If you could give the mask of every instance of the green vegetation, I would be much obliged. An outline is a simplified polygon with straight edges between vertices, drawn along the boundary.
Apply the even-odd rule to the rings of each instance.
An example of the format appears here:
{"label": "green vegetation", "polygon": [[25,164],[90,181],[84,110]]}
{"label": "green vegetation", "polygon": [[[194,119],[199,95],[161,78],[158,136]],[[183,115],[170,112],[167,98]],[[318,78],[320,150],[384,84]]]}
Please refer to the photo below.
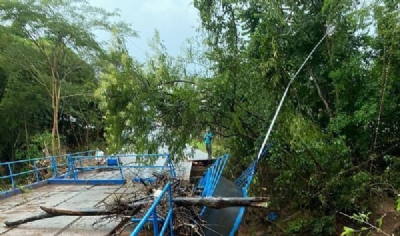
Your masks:
{"label": "green vegetation", "polygon": [[[227,153],[227,149],[224,148],[223,145],[220,140],[213,140],[212,145],[213,156],[216,157],[222,156],[223,155]],[[205,142],[202,140],[193,140],[190,144],[191,146],[204,152],[207,153]]]}
{"label": "green vegetation", "polygon": [[[230,152],[231,157],[228,168],[229,176],[237,176],[256,156],[263,138],[287,84],[312,49],[325,33],[327,24],[336,25],[336,33],[322,42],[292,85],[269,140],[274,143],[269,159],[261,161],[249,194],[258,196],[273,194],[272,208],[280,211],[279,221],[271,225],[275,235],[336,235],[345,228],[348,236],[356,228],[370,232],[380,227],[351,226],[346,217],[376,211],[378,199],[397,198],[400,187],[400,106],[400,14],[398,1],[374,1],[326,0],[307,1],[236,0],[195,0],[194,5],[202,18],[198,38],[188,40],[185,53],[177,57],[170,57],[157,30],[151,43],[151,57],[144,63],[140,63],[129,54],[125,45],[128,38],[136,36],[135,31],[118,19],[118,15],[91,6],[80,0],[65,1],[1,0],[0,8],[0,162],[22,159],[46,153],[53,155],[67,151],[105,146],[110,153],[124,149],[139,152],[153,152],[162,144],[168,145],[175,160],[180,161],[185,144],[192,144],[205,151],[204,144],[198,139],[209,126],[214,133],[214,155]],[[93,29],[102,29],[113,36],[106,48],[93,35]],[[253,223],[263,225],[266,212],[252,211]],[[368,220],[381,218],[377,215],[370,214]]]}

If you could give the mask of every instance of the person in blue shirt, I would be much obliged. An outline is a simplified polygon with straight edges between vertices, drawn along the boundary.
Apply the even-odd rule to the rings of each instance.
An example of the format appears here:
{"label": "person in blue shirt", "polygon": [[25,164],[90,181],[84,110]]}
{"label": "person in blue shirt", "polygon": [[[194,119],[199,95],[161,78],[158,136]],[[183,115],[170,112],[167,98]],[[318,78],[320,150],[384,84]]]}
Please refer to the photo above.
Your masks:
{"label": "person in blue shirt", "polygon": [[204,137],[206,148],[208,155],[208,159],[212,159],[212,147],[211,142],[213,137],[211,131],[209,130],[207,130],[206,135],[205,133]]}

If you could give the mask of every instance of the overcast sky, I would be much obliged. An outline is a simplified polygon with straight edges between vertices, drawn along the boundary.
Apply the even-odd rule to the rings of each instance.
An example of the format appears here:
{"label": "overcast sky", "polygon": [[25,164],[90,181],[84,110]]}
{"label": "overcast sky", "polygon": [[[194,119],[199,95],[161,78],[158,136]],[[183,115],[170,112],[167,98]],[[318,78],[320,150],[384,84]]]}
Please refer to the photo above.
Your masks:
{"label": "overcast sky", "polygon": [[109,11],[112,11],[117,8],[120,10],[121,18],[124,21],[131,24],[133,29],[139,32],[139,38],[129,40],[127,45],[131,55],[142,62],[145,58],[145,51],[148,51],[148,42],[154,34],[155,28],[160,32],[160,36],[166,46],[169,53],[174,56],[178,54],[182,45],[186,39],[196,35],[195,31],[199,24],[198,11],[194,8],[192,0],[88,0],[90,4],[97,7],[101,7]]}

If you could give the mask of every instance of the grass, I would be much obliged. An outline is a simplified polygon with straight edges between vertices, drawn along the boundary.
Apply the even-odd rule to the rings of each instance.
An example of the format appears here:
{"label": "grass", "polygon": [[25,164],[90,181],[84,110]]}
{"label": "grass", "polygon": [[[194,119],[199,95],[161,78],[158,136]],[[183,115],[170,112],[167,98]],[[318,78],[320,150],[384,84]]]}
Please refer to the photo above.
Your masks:
{"label": "grass", "polygon": [[[212,144],[212,148],[213,156],[221,156],[227,153],[226,149],[224,147],[219,140],[213,140]],[[192,146],[196,149],[201,150],[199,151],[207,152],[206,150],[206,146],[204,142],[205,141],[195,140],[190,143],[191,147]]]}

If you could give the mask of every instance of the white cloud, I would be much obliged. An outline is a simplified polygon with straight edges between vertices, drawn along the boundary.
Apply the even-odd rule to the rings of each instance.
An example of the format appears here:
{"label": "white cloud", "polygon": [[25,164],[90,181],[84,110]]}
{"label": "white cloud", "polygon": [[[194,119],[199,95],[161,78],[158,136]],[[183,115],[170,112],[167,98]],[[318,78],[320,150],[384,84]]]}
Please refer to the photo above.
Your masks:
{"label": "white cloud", "polygon": [[174,55],[178,54],[181,46],[187,38],[192,37],[196,34],[195,29],[198,25],[198,16],[197,11],[194,7],[191,0],[89,0],[89,3],[95,6],[101,7],[111,11],[116,8],[120,9],[121,16],[122,20],[131,24],[134,30],[138,31],[140,38],[129,41],[128,46],[133,56],[141,60],[144,59],[144,51],[148,50],[147,43],[153,35],[156,28],[159,32],[170,54]]}

